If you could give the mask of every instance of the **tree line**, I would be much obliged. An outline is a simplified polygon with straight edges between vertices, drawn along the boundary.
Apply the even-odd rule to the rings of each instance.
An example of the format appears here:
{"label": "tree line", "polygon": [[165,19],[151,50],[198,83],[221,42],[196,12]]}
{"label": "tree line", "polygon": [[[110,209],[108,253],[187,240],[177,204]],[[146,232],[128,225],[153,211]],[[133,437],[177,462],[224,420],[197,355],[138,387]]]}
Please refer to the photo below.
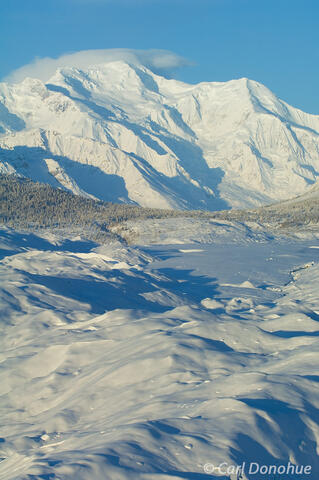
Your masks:
{"label": "tree line", "polygon": [[254,222],[276,229],[300,227],[308,225],[317,225],[319,221],[319,197],[303,200],[296,200],[253,209],[239,210],[231,210],[211,212],[207,211],[183,211],[163,209],[146,208],[134,205],[105,202],[79,196],[62,189],[57,188],[12,174],[8,175],[2,174],[0,178],[0,223],[16,228],[32,230],[47,229],[71,230],[81,233],[92,240],[103,241],[114,238],[115,234],[111,232],[110,228],[129,220],[140,220],[179,217],[189,217],[200,218],[208,220],[213,219],[242,222]]}

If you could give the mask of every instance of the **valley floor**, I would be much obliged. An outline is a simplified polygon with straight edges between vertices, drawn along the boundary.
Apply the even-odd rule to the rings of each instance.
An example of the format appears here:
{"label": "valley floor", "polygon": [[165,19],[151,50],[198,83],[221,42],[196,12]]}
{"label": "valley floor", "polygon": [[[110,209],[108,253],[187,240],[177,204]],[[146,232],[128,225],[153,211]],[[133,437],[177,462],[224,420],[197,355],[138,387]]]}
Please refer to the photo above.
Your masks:
{"label": "valley floor", "polygon": [[[52,234],[38,235],[2,228],[0,240],[1,275],[0,396],[1,425],[0,438],[0,480],[96,480],[251,479],[258,480],[319,478],[319,288],[319,245],[317,240],[272,238],[266,235],[248,236],[245,230],[232,237],[226,230],[208,243],[160,243],[128,247],[118,243],[99,245],[82,240],[62,238]],[[286,468],[291,470],[278,476],[266,472],[267,465]],[[294,470],[296,465],[308,471],[302,475]]]}

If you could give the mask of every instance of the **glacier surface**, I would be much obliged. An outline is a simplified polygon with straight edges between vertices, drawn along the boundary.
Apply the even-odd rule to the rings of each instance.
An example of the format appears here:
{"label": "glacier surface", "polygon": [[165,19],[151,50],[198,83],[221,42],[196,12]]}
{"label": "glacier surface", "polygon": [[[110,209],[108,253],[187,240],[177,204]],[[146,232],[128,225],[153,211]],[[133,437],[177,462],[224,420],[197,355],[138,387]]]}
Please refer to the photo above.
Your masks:
{"label": "glacier surface", "polygon": [[41,235],[2,228],[0,240],[1,268],[0,312],[1,320],[0,406],[2,418],[0,446],[0,480],[52,479],[102,480],[243,479],[258,480],[265,477],[242,472],[242,478],[234,474],[220,475],[211,467],[226,462],[229,466],[256,463],[263,465],[311,465],[310,480],[318,479],[319,405],[318,375],[319,267],[318,241],[277,237],[247,236],[245,229],[236,228],[234,237],[229,236],[230,225],[218,223],[211,230],[218,229],[218,235],[208,237],[206,224],[200,242],[172,244],[153,244],[128,247],[116,242],[103,246],[77,238],[64,238],[48,232]]}

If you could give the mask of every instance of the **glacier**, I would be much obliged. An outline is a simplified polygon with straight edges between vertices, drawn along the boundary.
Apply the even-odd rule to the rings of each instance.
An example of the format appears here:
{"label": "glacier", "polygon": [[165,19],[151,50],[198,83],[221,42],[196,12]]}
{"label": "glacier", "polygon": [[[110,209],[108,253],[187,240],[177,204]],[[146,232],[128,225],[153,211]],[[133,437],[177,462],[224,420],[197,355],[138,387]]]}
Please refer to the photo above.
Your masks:
{"label": "glacier", "polygon": [[[155,243],[129,247],[115,241],[103,246],[80,238],[62,237],[47,230],[37,234],[0,227],[0,319],[0,406],[2,418],[0,444],[0,480],[106,480],[178,480],[264,480],[267,476],[232,471],[231,467],[245,464],[310,467],[307,476],[291,475],[282,478],[318,478],[319,406],[318,381],[318,311],[319,252],[317,240],[304,238],[247,236],[245,230],[236,229],[233,238],[229,235],[230,225],[218,223],[212,230],[219,229],[219,234],[209,242],[205,229],[202,242],[184,243],[180,235],[178,244]],[[222,463],[229,473],[221,474],[215,467]]]}

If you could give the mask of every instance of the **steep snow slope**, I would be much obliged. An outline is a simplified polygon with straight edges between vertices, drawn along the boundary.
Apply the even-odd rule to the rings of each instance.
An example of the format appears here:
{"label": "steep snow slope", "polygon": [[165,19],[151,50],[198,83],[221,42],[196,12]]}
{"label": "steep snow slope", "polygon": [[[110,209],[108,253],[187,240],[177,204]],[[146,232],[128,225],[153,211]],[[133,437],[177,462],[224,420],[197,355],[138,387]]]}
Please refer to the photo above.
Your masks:
{"label": "steep snow slope", "polygon": [[[0,292],[1,330],[0,406],[2,414],[0,449],[0,480],[45,479],[109,480],[238,479],[264,480],[273,476],[249,475],[249,464],[310,466],[311,472],[305,476],[282,475],[277,478],[318,478],[319,407],[318,372],[318,311],[319,251],[314,244],[285,241],[259,242],[231,241],[226,235],[224,243],[210,245],[156,246],[140,250],[116,244],[102,247],[79,239],[68,240],[49,234],[45,237],[1,229],[1,288]],[[212,468],[224,462],[235,466],[247,462],[243,477],[230,473],[221,476]]]}
{"label": "steep snow slope", "polygon": [[16,171],[33,179],[64,187],[75,193],[118,202],[134,202],[143,206],[216,209],[253,206],[290,197],[292,193],[301,195],[315,182],[319,174],[319,117],[304,113],[287,105],[262,85],[245,78],[224,83],[205,83],[190,85],[158,76],[146,68],[134,66],[120,61],[90,67],[84,71],[71,68],[59,69],[46,85],[35,79],[25,79],[21,84],[0,84],[0,151],[1,171],[9,172]]}

